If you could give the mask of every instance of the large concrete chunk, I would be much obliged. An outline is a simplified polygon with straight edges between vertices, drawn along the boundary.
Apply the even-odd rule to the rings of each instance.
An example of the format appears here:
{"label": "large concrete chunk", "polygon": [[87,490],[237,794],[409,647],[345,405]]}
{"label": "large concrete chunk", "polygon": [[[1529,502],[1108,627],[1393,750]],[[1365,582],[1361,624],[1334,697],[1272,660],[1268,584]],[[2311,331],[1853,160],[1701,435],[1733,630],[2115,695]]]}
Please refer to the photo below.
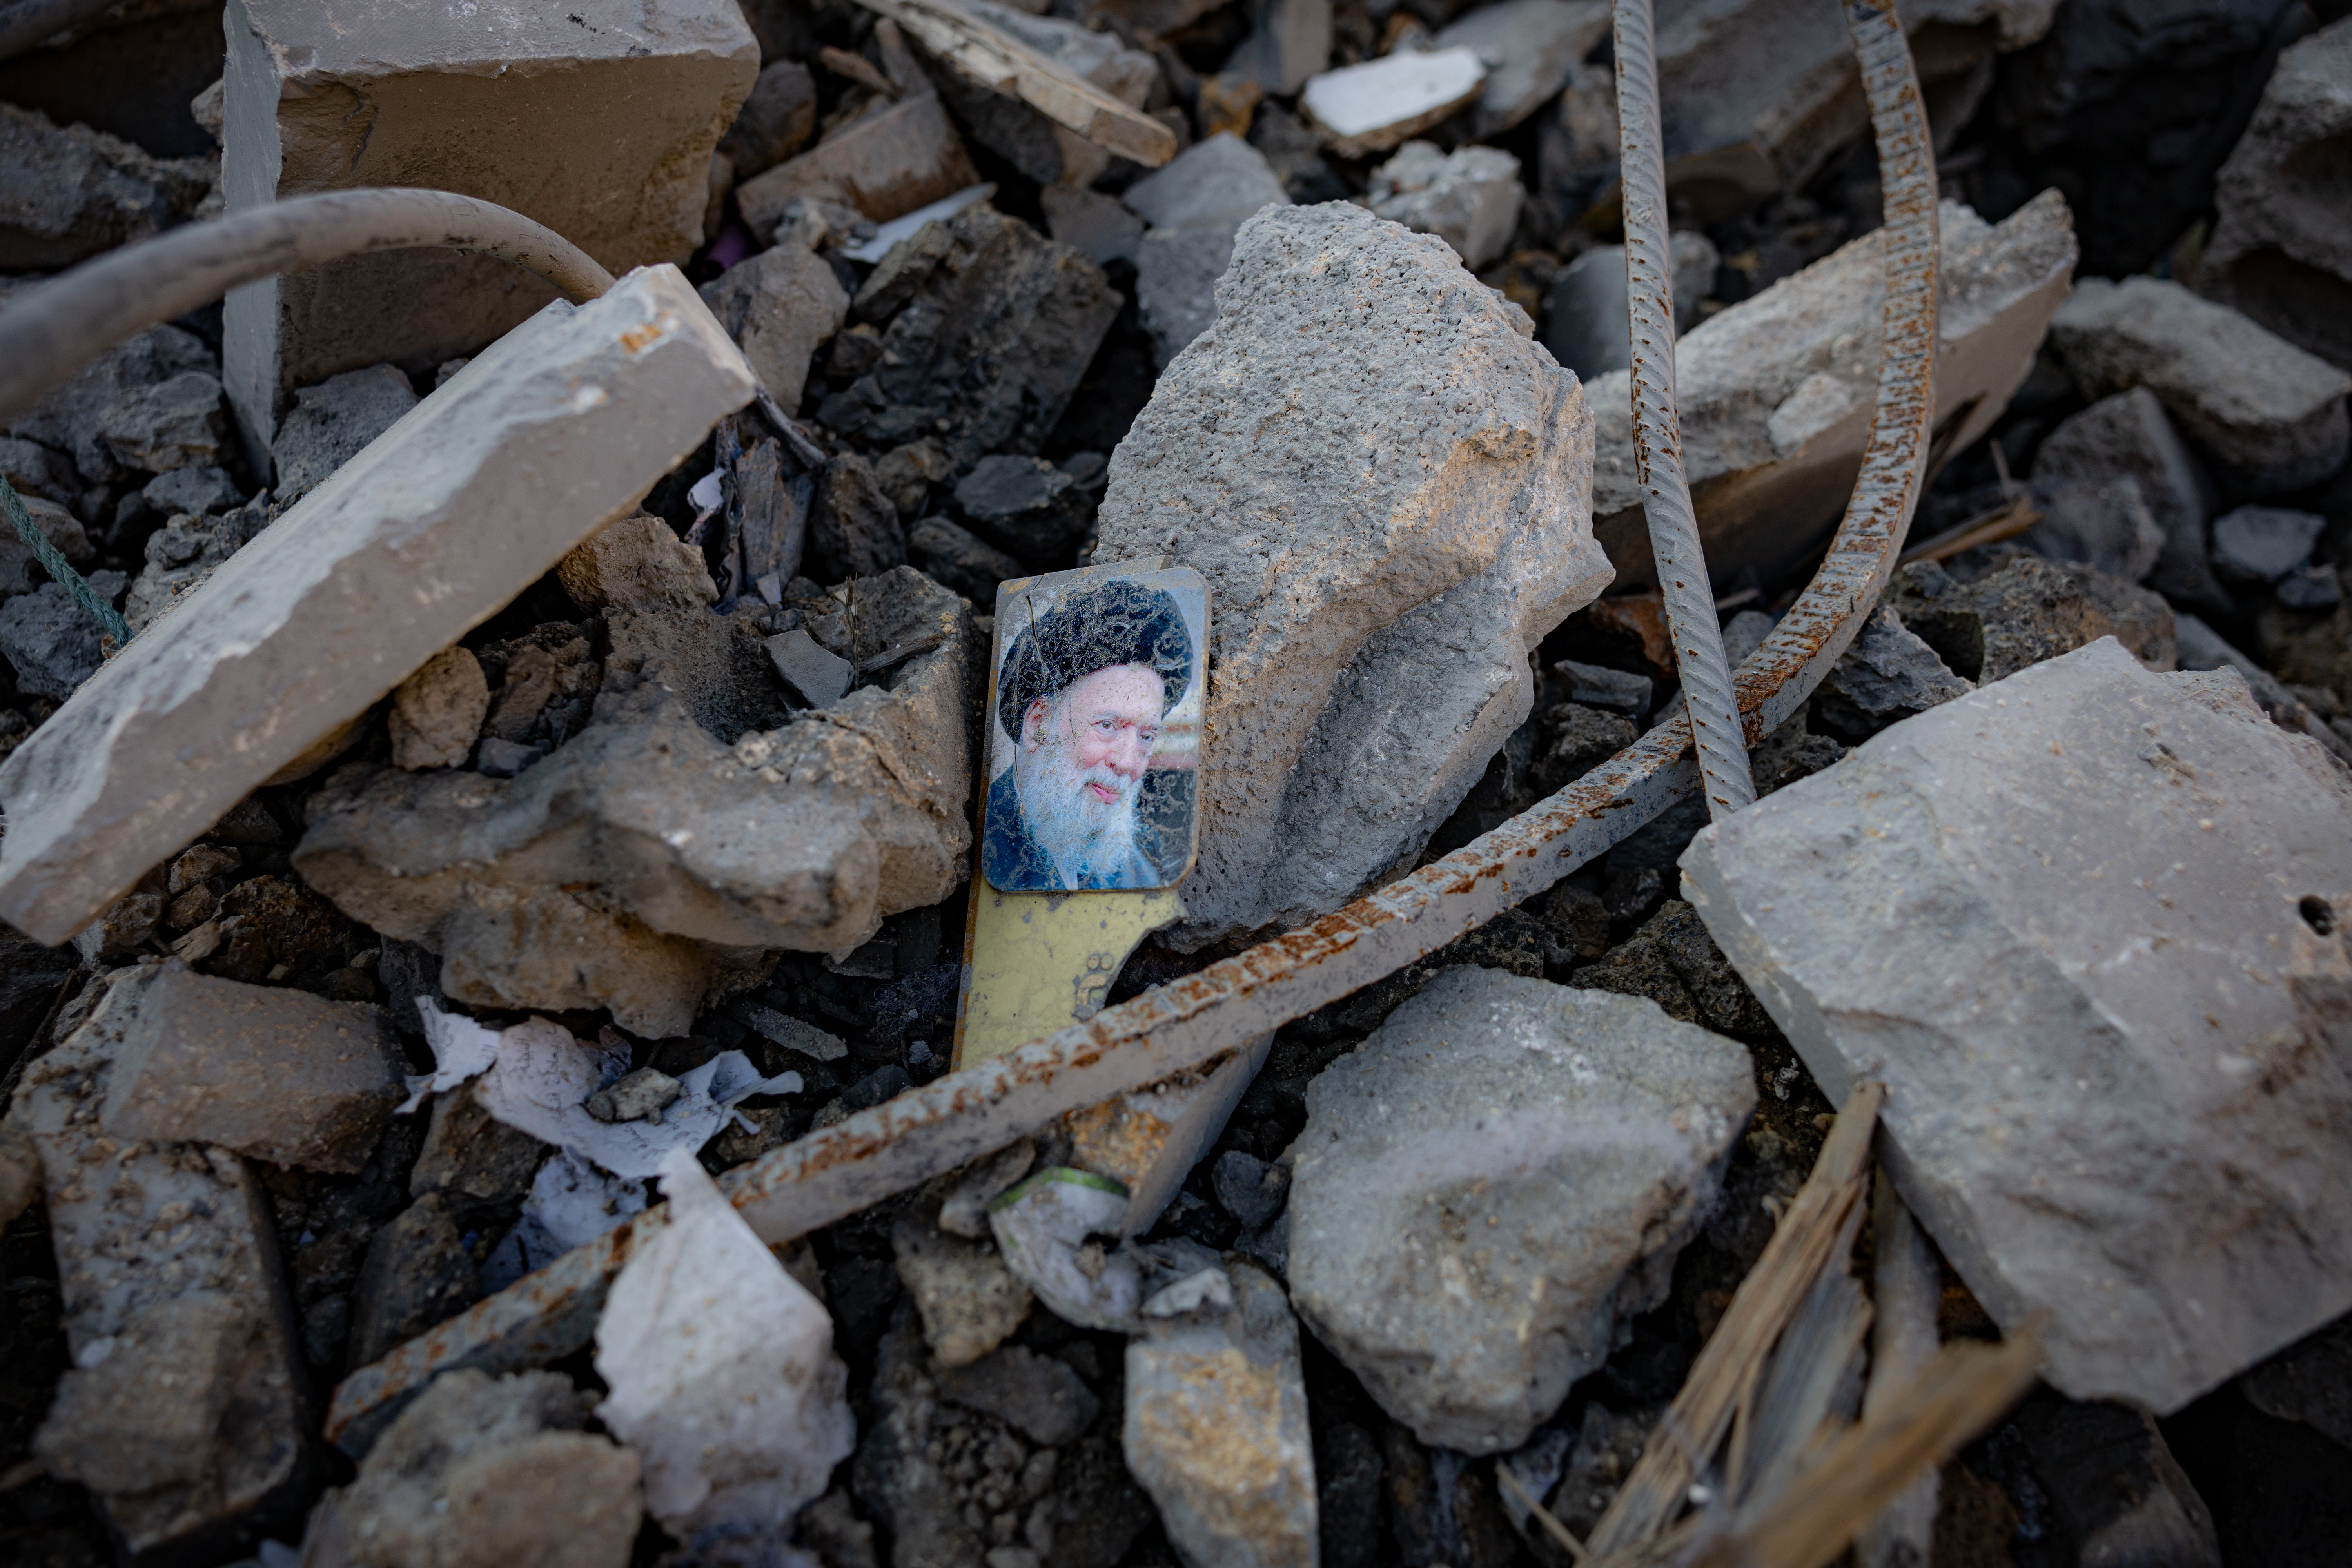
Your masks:
{"label": "large concrete chunk", "polygon": [[1707,926],[1834,1101],[1864,1077],[1885,1079],[1887,1161],[1906,1202],[1997,1321],[2011,1332],[2042,1310],[2046,1378],[2074,1398],[2115,1397],[2167,1413],[2352,1307],[2352,1172],[2344,1129],[2352,1123],[2352,968],[2340,912],[2352,905],[2352,784],[2315,743],[2272,726],[2232,673],[2156,675],[2105,639],[1896,725],[1821,773],[1703,832],[1684,857],[1685,888]]}
{"label": "large concrete chunk", "polygon": [[2213,504],[2210,483],[2171,425],[2155,394],[2141,385],[2104,399],[2062,422],[2037,449],[2032,475],[2037,481],[2103,483],[2130,478],[2166,542],[2147,581],[2169,598],[2192,603],[2211,603],[2224,600],[2208,558],[2208,525]]}
{"label": "large concrete chunk", "polygon": [[586,307],[557,303],[484,353],[157,619],[0,765],[0,798],[9,828],[0,847],[0,918],[49,943],[62,941],[269,777],[376,700],[638,500],[753,389],[742,358],[674,268],[642,269]]}
{"label": "large concrete chunk", "polygon": [[[513,780],[355,765],[334,776],[317,799],[294,862],[310,884],[379,931],[439,953],[444,991],[476,1005],[545,1010],[609,1007],[624,1027],[656,1037],[681,1034],[710,1002],[746,983],[759,958],[776,948],[843,952],[871,937],[884,916],[937,902],[961,880],[970,847],[968,719],[975,652],[970,606],[910,569],[856,582],[854,627],[839,601],[817,630],[858,662],[914,644],[929,647],[828,707],[777,730],[719,734],[688,709],[687,696],[719,683],[706,660],[688,654],[648,655],[634,671],[608,663],[591,725]],[[662,618],[733,630],[711,612],[688,608]]]}
{"label": "large concrete chunk", "polygon": [[[755,81],[759,47],[733,0],[582,0],[562,6],[488,6],[451,0],[343,12],[304,0],[233,0],[227,14],[224,190],[231,212],[307,193],[378,185],[427,186],[493,201],[548,226],[617,275],[641,265],[684,262],[701,239],[711,153]],[[551,300],[549,287],[491,258],[425,248],[352,258],[243,288],[228,296],[224,344],[225,377],[252,450],[266,453],[293,388],[384,361],[414,374],[479,349]]]}
{"label": "large concrete chunk", "polygon": [[1675,1257],[1715,1205],[1723,1167],[1755,1103],[1748,1053],[1736,1042],[1670,1018],[1650,1000],[1563,987],[1489,969],[1447,969],[1307,1090],[1308,1121],[1297,1144],[1289,1206],[1289,1281],[1299,1313],[1382,1405],[1426,1443],[1478,1454],[1513,1449],[1552,1413],[1574,1381],[1601,1363],[1632,1317],[1664,1299]]}
{"label": "large concrete chunk", "polygon": [[1098,522],[1097,563],[1168,553],[1207,576],[1217,610],[1205,722],[1222,755],[1248,763],[1208,771],[1200,783],[1202,829],[1177,939],[1189,944],[1319,917],[1377,882],[1426,843],[1534,704],[1528,650],[1608,581],[1586,523],[1590,421],[1577,384],[1527,337],[1528,318],[1469,275],[1445,244],[1341,204],[1265,209],[1242,227],[1212,327],[1172,362],[1115,455]]}
{"label": "large concrete chunk", "polygon": [[2343,464],[2352,435],[2346,410],[2352,375],[2295,347],[2235,310],[2200,298],[2178,283],[2137,275],[2119,283],[2085,279],[2051,321],[2051,338],[2084,396],[2100,399],[2135,386],[2148,386],[2188,437],[2255,494],[2292,490],[2326,477]]}
{"label": "large concrete chunk", "polygon": [[101,1123],[108,1133],[125,1142],[204,1142],[278,1164],[350,1173],[362,1167],[403,1093],[404,1059],[381,1010],[366,1004],[330,1001],[303,991],[258,986],[197,974],[174,963],[146,969],[118,984],[109,999],[120,1030]]}
{"label": "large concrete chunk", "polygon": [[1163,366],[1209,326],[1215,314],[1214,287],[1230,261],[1234,237],[1244,222],[1267,205],[1288,205],[1289,196],[1260,150],[1227,132],[1204,140],[1127,190],[1120,199],[1151,226],[1136,249],[1138,308],[1153,338],[1157,361]]}
{"label": "large concrete chunk", "polygon": [[168,1548],[217,1555],[254,1511],[284,1500],[300,1468],[305,1412],[300,1354],[278,1266],[270,1203],[252,1171],[229,1152],[194,1143],[129,1142],[104,1135],[100,1123],[123,1017],[110,992],[81,1029],[28,1069],[9,1119],[38,1149],[67,1332],[75,1361],[34,1447],[50,1473],[86,1484],[131,1554]]}
{"label": "large concrete chunk", "polygon": [[2344,368],[2352,369],[2352,203],[2347,203],[2341,173],[2352,152],[2352,19],[2341,18],[2281,53],[2252,120],[2217,176],[2214,192],[2218,218],[2197,278],[2200,290],[2234,306],[2272,331]]}
{"label": "large concrete chunk", "polygon": [[58,126],[38,111],[0,102],[0,271],[31,271],[66,267],[116,246],[143,239],[190,216],[212,184],[204,158],[156,159],[130,142],[78,124]]}
{"label": "large concrete chunk", "polygon": [[812,356],[845,321],[850,300],[831,268],[802,244],[787,240],[737,266],[701,288],[702,297],[737,341],[761,383],[784,410],[799,409]]}
{"label": "large concrete chunk", "polygon": [[1476,52],[1488,71],[1474,116],[1474,134],[1487,139],[1513,128],[1559,95],[1580,63],[1610,31],[1611,7],[1601,0],[1507,0],[1471,11],[1444,27],[1435,37],[1436,47],[1468,47]]}
{"label": "large concrete chunk", "polygon": [[[1675,372],[1683,453],[1709,567],[1718,584],[1748,569],[1773,579],[1812,559],[1843,511],[1858,472],[1875,399],[1884,298],[1883,235],[1874,232],[1706,321],[1678,342]],[[1960,451],[1989,429],[2029,372],[2045,326],[2066,294],[2076,250],[2064,201],[2048,191],[1995,226],[1955,203],[1942,206],[1936,439],[1940,450]],[[1634,467],[1628,373],[1595,376],[1587,390],[1598,426],[1594,527],[1625,585],[1650,585],[1655,577]]]}

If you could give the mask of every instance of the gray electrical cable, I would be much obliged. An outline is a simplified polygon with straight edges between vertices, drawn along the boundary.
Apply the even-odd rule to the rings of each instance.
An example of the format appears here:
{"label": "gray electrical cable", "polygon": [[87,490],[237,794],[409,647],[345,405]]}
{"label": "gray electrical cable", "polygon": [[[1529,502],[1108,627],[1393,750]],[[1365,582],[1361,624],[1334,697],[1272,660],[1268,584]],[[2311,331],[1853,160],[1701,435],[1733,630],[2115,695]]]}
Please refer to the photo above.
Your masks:
{"label": "gray electrical cable", "polygon": [[23,52],[64,31],[105,13],[120,4],[120,0],[22,0],[0,11],[0,60]]}
{"label": "gray electrical cable", "polygon": [[1717,819],[1753,804],[1755,794],[1735,693],[1681,457],[1675,396],[1675,333],[1663,145],[1651,0],[1615,0],[1614,23],[1625,258],[1627,269],[1634,454],[1647,524],[1710,816]]}
{"label": "gray electrical cable", "polygon": [[295,268],[368,252],[432,247],[493,255],[539,277],[577,304],[596,298],[613,286],[612,276],[578,247],[539,224],[494,204],[446,192],[377,187],[301,197],[182,227],[98,258],[19,295],[0,315],[0,419],[23,410],[102,351],[153,325],[210,302],[235,288]]}

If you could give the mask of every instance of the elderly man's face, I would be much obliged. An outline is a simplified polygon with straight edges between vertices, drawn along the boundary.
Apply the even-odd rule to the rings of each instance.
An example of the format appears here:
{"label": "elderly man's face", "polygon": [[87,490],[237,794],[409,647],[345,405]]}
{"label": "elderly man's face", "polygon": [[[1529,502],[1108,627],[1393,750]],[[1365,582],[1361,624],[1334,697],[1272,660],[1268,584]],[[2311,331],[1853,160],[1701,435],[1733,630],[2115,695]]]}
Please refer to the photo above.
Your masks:
{"label": "elderly man's face", "polygon": [[1141,779],[1155,746],[1161,721],[1162,681],[1156,670],[1139,665],[1120,665],[1096,670],[1072,683],[1055,700],[1033,701],[1024,716],[1023,743],[1030,751],[1056,744],[1070,746],[1072,766],[1081,778],[1097,769],[1108,769],[1127,784],[1126,791],[1097,778],[1081,786],[1100,805],[1115,804]]}

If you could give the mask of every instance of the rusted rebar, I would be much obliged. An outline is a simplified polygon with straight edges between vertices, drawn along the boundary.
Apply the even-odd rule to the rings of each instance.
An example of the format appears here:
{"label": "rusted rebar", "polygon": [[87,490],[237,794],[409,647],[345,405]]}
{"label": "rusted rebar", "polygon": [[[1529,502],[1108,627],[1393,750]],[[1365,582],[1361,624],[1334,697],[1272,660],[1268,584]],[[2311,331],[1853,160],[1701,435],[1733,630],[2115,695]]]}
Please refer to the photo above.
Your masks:
{"label": "rusted rebar", "polygon": [[1613,21],[1629,324],[1632,429],[1635,471],[1710,818],[1717,819],[1754,804],[1754,786],[1709,577],[1682,460],[1675,392],[1675,331],[1665,177],[1651,0],[1615,0]]}

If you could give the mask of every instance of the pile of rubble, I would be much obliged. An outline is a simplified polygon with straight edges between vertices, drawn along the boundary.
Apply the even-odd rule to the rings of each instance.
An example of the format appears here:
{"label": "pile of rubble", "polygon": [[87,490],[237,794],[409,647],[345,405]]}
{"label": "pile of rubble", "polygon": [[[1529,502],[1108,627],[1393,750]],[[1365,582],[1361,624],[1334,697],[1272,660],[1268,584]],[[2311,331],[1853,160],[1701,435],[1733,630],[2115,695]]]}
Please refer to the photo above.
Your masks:
{"label": "pile of rubble", "polygon": [[[503,203],[571,238],[620,279],[582,305],[483,255],[390,250],[294,271],[113,345],[0,426],[0,472],[35,531],[128,625],[120,646],[16,528],[0,529],[0,1554],[31,1563],[821,1564],[823,1568],[1481,1568],[1727,1560],[1955,1376],[1991,1402],[1925,1477],[1840,1525],[1864,1564],[2332,1562],[2352,1490],[2352,212],[2334,174],[2352,138],[2352,23],[2338,5],[2189,0],[2158,30],[2120,0],[1954,0],[1905,14],[1942,174],[1932,465],[1900,564],[1809,700],[1751,747],[1759,804],[1715,821],[1695,795],[1378,984],[1113,1100],[992,1136],[960,1059],[999,585],[1089,563],[1190,566],[1212,595],[1198,852],[1175,920],[1101,979],[1115,1005],[1308,926],[1522,816],[1683,713],[1633,437],[1611,7],[1601,0],[592,0],[579,14],[177,0],[96,13],[0,65],[0,310],[40,308],[45,276],[186,223],[317,190],[422,184]],[[1835,5],[1658,4],[1681,447],[1733,664],[1773,634],[1840,525],[1878,414],[1887,233],[1861,81]],[[852,1147],[917,1150],[846,1201],[791,1198]]]}

